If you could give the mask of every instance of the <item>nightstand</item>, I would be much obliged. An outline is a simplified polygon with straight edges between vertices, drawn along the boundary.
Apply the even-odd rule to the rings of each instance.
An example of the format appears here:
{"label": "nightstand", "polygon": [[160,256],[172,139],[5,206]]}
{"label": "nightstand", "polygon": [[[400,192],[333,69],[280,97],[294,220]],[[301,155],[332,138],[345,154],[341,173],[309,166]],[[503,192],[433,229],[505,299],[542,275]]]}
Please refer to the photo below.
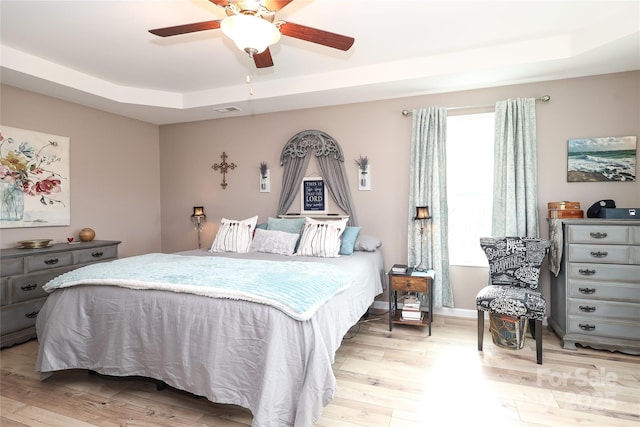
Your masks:
{"label": "nightstand", "polygon": [[[412,275],[414,269],[410,269],[405,273],[394,273],[391,269],[388,274],[389,282],[389,331],[392,331],[392,324],[403,324],[424,327],[428,326],[429,332],[429,336],[431,336],[431,327],[433,319],[433,305],[432,290],[435,271],[431,269],[421,275]],[[402,318],[402,310],[398,308],[398,293],[406,293],[413,292],[426,294],[428,303],[428,313],[425,314],[422,319],[410,320],[406,320]]]}

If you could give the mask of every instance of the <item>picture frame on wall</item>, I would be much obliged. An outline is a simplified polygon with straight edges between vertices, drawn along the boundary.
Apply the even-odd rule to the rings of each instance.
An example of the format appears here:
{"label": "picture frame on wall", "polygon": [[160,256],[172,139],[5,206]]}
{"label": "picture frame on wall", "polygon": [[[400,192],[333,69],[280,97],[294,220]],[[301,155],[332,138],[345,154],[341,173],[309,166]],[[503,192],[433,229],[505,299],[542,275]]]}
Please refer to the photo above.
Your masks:
{"label": "picture frame on wall", "polygon": [[69,165],[70,141],[67,137],[0,125],[0,228],[14,228],[60,226],[70,226],[70,188]]}
{"label": "picture frame on wall", "polygon": [[327,190],[323,178],[319,177],[304,177],[301,186],[301,215],[327,214],[329,210],[327,194]]}
{"label": "picture frame on wall", "polygon": [[622,137],[601,137],[568,139],[568,153],[567,182],[634,182],[637,178],[637,136],[624,136]]}

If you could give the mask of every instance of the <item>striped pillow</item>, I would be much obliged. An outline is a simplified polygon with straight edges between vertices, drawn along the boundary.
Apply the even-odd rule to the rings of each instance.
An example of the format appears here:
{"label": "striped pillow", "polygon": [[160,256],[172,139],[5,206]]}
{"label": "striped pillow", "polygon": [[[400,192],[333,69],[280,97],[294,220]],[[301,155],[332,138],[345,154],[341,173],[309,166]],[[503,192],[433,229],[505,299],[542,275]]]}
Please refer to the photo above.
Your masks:
{"label": "striped pillow", "polygon": [[327,257],[338,257],[341,245],[341,236],[345,229],[348,218],[338,220],[322,221],[306,218],[296,255],[304,256]]}
{"label": "striped pillow", "polygon": [[223,218],[213,243],[209,252],[228,252],[247,253],[249,249],[257,222],[258,215],[250,218],[240,221]]}

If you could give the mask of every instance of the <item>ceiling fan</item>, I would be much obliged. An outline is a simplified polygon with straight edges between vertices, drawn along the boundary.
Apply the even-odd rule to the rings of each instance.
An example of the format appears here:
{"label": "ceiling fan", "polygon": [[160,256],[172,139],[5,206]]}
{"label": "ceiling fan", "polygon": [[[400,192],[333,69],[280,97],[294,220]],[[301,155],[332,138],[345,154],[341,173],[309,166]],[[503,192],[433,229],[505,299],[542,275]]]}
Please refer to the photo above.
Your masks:
{"label": "ceiling fan", "polygon": [[273,66],[273,61],[269,50],[269,46],[277,43],[281,35],[287,36],[346,51],[354,44],[354,38],[310,27],[281,20],[275,20],[275,13],[294,0],[208,0],[216,5],[223,8],[228,16],[222,20],[214,20],[149,30],[153,34],[161,37],[165,37],[220,28],[228,36],[233,40],[240,49],[246,51],[253,59],[257,68],[264,68]]}

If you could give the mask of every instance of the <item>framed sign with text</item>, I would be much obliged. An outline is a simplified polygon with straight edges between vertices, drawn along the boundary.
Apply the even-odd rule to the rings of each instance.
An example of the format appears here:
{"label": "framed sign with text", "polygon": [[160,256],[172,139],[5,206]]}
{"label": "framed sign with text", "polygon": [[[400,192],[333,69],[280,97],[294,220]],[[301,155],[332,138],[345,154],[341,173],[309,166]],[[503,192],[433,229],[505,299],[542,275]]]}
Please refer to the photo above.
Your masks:
{"label": "framed sign with text", "polygon": [[301,214],[324,214],[328,213],[328,203],[327,192],[324,181],[321,177],[305,177],[302,182],[301,197]]}

